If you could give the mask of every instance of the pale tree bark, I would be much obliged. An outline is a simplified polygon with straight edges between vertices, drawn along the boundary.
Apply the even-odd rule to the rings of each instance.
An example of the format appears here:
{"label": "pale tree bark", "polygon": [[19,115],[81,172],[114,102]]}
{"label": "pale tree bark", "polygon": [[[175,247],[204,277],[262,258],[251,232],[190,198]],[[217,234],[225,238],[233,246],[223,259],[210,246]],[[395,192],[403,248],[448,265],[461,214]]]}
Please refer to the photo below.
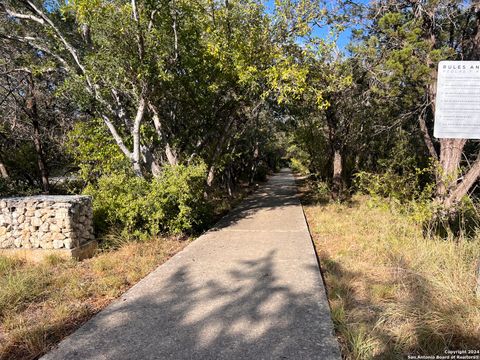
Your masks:
{"label": "pale tree bark", "polygon": [[335,149],[333,156],[333,169],[332,192],[332,196],[334,200],[340,199],[343,188],[343,181],[342,177],[343,167],[342,157],[341,153],[339,149]]}
{"label": "pale tree bark", "polygon": [[463,149],[467,141],[466,139],[440,139],[440,159],[439,163],[440,167],[440,173],[437,182],[437,197],[442,201],[447,198],[449,193],[457,188],[457,180],[459,177],[460,164],[463,152]]}
{"label": "pale tree bark", "polygon": [[341,149],[343,148],[341,140],[338,134],[338,122],[337,115],[332,107],[329,107],[326,111],[325,116],[326,116],[329,138],[329,140],[333,158],[332,161],[333,168],[332,179],[332,198],[336,200],[340,199],[343,189],[343,179],[342,175],[343,171],[342,152]]}
{"label": "pale tree bark", "polygon": [[479,178],[480,176],[480,153],[475,161],[472,165],[468,171],[461,179],[459,183],[449,192],[444,201],[445,208],[449,209],[455,206],[468,192]]}
{"label": "pale tree bark", "polygon": [[132,134],[133,140],[133,151],[131,157],[133,168],[136,175],[142,177],[141,163],[140,154],[140,127],[143,117],[145,113],[145,98],[141,97],[138,104],[137,113],[135,118],[134,123]]}
{"label": "pale tree bark", "polygon": [[124,143],[122,138],[117,131],[113,123],[107,115],[103,115],[102,118],[120,149],[124,154],[130,161],[132,165],[134,171],[136,176],[142,177],[141,160],[140,153],[140,126],[144,116],[145,112],[146,101],[143,96],[139,100],[137,107],[137,112],[134,121],[132,133],[133,143],[133,151],[131,152]]}
{"label": "pale tree bark", "polygon": [[[119,111],[115,111],[113,107],[104,99],[91,79],[84,65],[81,60],[77,50],[67,39],[62,32],[42,10],[29,0],[21,0],[21,2],[32,14],[23,14],[7,8],[4,4],[0,4],[9,16],[24,20],[35,22],[51,30],[52,35],[61,42],[64,48],[70,55],[73,60],[74,66],[85,77],[85,87],[88,92],[93,95],[96,100],[117,117],[125,122],[125,114],[123,109],[120,105]],[[133,120],[133,126],[131,133],[133,140],[133,152],[128,149],[110,117],[107,113],[102,113],[101,116],[115,141],[123,153],[130,161],[134,171],[137,176],[143,176],[141,168],[142,163],[140,147],[140,128],[145,112],[145,86],[143,86],[138,102],[136,116]],[[39,44],[40,38],[30,36],[20,37],[10,36],[7,34],[2,34],[3,37],[24,43],[35,49],[40,50],[50,55],[59,61],[67,71],[74,73],[73,69],[69,66],[67,61],[46,46]],[[137,25],[137,35],[138,55],[141,61],[144,55],[144,46],[143,35],[139,20],[139,16],[135,0],[131,0],[133,18]],[[119,100],[117,95],[114,99]]]}
{"label": "pale tree bark", "polygon": [[179,162],[177,153],[175,152],[168,142],[166,142],[165,148],[165,152],[167,159],[168,163],[171,165],[178,165]]}
{"label": "pale tree bark", "polygon": [[212,186],[215,176],[215,172],[216,168],[214,164],[212,164],[209,168],[209,170],[207,176],[207,184],[210,188]]}
{"label": "pale tree bark", "polygon": [[226,171],[226,182],[227,190],[229,197],[231,197],[233,196],[232,183],[232,172],[230,167],[228,167],[228,169]]}
{"label": "pale tree bark", "polygon": [[158,162],[158,161],[153,154],[151,149],[144,145],[141,145],[141,149],[142,157],[144,163],[146,167],[151,173],[154,177],[158,177],[161,173],[161,167]]}
{"label": "pale tree bark", "polygon": [[8,179],[9,177],[8,171],[4,163],[4,161],[2,156],[0,153],[0,176],[4,179]]}
{"label": "pale tree bark", "polygon": [[156,107],[151,103],[149,103],[149,108],[152,113],[152,119],[156,131],[160,141],[165,144],[164,146],[164,150],[167,161],[169,165],[178,165],[179,161],[178,156],[176,152],[170,144],[165,133],[164,128],[160,119],[159,113]]}

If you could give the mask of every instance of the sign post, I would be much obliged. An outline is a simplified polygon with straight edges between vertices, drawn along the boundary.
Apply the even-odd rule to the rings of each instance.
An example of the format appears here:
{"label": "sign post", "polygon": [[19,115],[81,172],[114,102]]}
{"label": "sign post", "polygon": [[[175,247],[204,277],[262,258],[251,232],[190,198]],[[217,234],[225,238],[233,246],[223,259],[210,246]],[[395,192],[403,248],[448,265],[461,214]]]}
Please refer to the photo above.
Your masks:
{"label": "sign post", "polygon": [[480,61],[441,61],[438,66],[438,74],[434,129],[434,136],[437,138],[449,138],[480,139]]}

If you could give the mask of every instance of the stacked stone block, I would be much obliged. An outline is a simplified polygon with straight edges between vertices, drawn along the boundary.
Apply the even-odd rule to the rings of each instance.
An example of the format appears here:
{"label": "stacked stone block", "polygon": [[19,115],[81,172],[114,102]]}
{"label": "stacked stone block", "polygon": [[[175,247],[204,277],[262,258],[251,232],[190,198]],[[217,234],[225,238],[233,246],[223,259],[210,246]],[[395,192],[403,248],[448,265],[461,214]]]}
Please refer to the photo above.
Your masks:
{"label": "stacked stone block", "polygon": [[27,249],[74,249],[94,240],[92,221],[93,214],[90,196],[33,196],[29,197],[0,198],[0,249],[22,248]]}

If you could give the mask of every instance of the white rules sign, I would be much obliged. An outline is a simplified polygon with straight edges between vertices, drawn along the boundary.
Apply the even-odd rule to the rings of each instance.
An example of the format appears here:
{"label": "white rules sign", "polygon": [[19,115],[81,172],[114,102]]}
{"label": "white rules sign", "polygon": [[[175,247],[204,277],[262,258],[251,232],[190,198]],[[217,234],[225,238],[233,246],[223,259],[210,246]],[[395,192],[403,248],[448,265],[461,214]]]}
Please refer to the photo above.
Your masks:
{"label": "white rules sign", "polygon": [[434,131],[435,138],[455,138],[480,139],[480,61],[441,61],[438,66],[438,75]]}

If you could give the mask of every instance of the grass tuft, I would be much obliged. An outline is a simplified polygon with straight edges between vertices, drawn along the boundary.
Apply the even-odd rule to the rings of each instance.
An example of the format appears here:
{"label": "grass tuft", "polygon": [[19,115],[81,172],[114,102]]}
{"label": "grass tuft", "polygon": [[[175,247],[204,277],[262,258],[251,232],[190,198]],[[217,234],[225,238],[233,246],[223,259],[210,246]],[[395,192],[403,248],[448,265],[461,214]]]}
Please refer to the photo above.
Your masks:
{"label": "grass tuft", "polygon": [[43,263],[34,264],[16,259],[0,257],[0,360],[21,359],[35,359],[45,353],[53,346],[130,287],[185,246],[188,242],[171,239],[158,239],[147,242],[133,243],[125,242],[115,250],[105,250],[93,258],[79,262],[68,260],[53,256],[47,258]]}
{"label": "grass tuft", "polygon": [[475,294],[476,275],[475,270],[480,252],[480,239],[449,241],[434,237],[425,238],[421,227],[406,216],[392,213],[387,207],[372,206],[368,197],[356,196],[348,204],[304,202],[304,207],[325,278],[334,323],[345,359],[404,359],[407,354],[431,355],[444,353],[444,349],[478,349],[480,342],[480,300]]}

